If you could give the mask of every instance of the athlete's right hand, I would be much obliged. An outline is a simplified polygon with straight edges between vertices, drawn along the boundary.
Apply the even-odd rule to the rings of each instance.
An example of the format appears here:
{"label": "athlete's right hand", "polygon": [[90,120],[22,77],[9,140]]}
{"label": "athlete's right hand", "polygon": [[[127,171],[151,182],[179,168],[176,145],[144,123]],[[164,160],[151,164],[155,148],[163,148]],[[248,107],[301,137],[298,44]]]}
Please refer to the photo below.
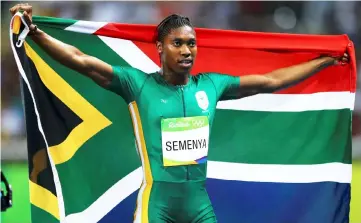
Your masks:
{"label": "athlete's right hand", "polygon": [[32,6],[27,3],[23,4],[17,4],[11,8],[10,7],[10,12],[13,17],[19,10],[23,11],[23,15],[26,22],[29,26],[32,22]]}

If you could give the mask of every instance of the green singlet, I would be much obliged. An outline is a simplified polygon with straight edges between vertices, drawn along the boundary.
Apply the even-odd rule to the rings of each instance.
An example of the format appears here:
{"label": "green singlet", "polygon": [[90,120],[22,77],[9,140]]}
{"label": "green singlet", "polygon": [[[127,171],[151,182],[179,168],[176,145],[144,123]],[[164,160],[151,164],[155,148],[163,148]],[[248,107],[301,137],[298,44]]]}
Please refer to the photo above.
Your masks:
{"label": "green singlet", "polygon": [[137,69],[114,66],[113,71],[115,76],[109,89],[122,97],[128,104],[133,124],[137,147],[142,163],[144,178],[138,194],[137,205],[134,216],[134,222],[159,223],[167,222],[188,223],[210,223],[216,222],[216,217],[205,187],[208,149],[209,145],[209,137],[218,101],[238,98],[240,85],[240,78],[216,73],[204,73],[189,77],[187,85],[175,86],[168,84],[158,72],[147,74]]}

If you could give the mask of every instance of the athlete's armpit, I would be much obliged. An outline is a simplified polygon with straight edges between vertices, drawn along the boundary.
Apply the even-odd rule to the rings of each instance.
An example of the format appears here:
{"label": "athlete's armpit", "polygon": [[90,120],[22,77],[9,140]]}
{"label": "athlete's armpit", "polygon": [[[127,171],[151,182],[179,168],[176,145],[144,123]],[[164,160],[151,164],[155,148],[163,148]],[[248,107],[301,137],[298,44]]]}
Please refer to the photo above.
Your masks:
{"label": "athlete's armpit", "polygon": [[233,76],[225,74],[213,73],[209,73],[208,76],[212,81],[215,87],[217,94],[217,100],[225,100],[236,99],[240,97],[240,92],[241,88],[240,83],[240,77],[238,76]]}
{"label": "athlete's armpit", "polygon": [[148,76],[149,75],[143,72],[138,69],[131,67],[117,66],[113,66],[113,74],[114,76],[111,82],[107,88],[109,90],[119,95],[128,103],[135,101],[137,96],[138,96],[145,81]]}

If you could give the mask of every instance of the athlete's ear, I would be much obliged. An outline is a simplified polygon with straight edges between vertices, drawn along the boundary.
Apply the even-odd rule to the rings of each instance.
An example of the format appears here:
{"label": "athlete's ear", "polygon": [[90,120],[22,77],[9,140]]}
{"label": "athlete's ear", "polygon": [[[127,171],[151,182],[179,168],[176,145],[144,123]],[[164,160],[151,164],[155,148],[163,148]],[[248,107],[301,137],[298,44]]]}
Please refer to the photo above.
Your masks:
{"label": "athlete's ear", "polygon": [[159,54],[161,54],[163,50],[163,46],[161,42],[159,41],[157,41],[156,44],[157,50]]}

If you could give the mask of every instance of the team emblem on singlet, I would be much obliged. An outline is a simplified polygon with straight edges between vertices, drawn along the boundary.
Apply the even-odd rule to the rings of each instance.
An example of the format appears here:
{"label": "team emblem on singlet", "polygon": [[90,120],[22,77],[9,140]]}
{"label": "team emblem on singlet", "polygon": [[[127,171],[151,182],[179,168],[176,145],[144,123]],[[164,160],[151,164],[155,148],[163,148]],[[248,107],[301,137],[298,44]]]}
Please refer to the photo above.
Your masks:
{"label": "team emblem on singlet", "polygon": [[207,110],[207,109],[209,105],[209,103],[207,95],[204,91],[198,91],[195,96],[197,100],[198,105],[201,109],[206,110]]}

